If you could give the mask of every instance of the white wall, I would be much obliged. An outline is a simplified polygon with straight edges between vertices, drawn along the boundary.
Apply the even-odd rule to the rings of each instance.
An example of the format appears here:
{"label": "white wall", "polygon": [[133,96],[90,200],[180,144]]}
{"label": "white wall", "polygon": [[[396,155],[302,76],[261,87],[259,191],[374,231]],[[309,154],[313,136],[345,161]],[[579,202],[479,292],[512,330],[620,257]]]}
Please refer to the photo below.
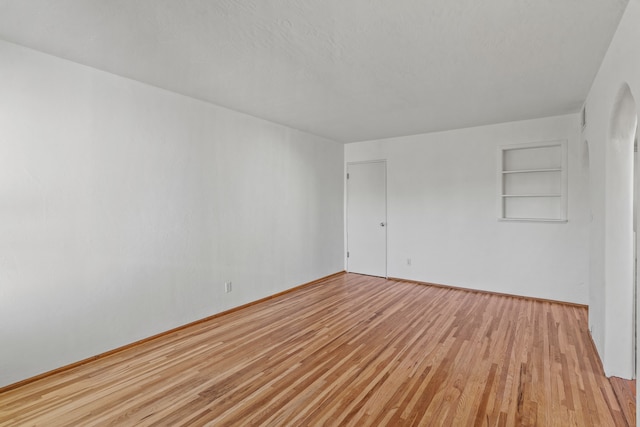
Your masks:
{"label": "white wall", "polygon": [[590,273],[591,285],[589,302],[590,308],[590,322],[593,326],[593,337],[600,354],[607,374],[628,378],[633,374],[633,268],[631,232],[631,221],[632,197],[630,181],[632,160],[629,145],[617,143],[612,126],[614,120],[613,116],[621,89],[628,85],[638,109],[640,101],[640,0],[630,0],[627,8],[592,86],[586,102],[587,122],[584,138],[590,144],[592,208],[594,217],[591,233]]}
{"label": "white wall", "polygon": [[[292,287],[343,269],[343,145],[0,41],[0,387]],[[225,295],[222,283],[233,281],[233,291]]]}
{"label": "white wall", "polygon": [[[587,195],[585,191],[584,148],[578,137],[578,115],[563,116],[382,140],[347,144],[345,150],[345,162],[386,159],[388,182],[388,276],[470,288],[586,304],[588,300],[588,230]],[[502,145],[568,139],[568,223],[502,222],[497,220],[497,149]],[[407,266],[407,258],[411,258],[411,266]]]}

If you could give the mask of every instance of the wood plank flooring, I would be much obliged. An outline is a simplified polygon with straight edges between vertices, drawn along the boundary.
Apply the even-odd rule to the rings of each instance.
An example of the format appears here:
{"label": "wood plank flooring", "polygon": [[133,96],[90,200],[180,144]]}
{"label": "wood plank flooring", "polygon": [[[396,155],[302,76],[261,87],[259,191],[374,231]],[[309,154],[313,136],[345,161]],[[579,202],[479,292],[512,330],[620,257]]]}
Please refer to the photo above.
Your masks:
{"label": "wood plank flooring", "polygon": [[626,426],[610,384],[603,372],[587,331],[587,310],[579,307],[345,274],[154,340],[105,358],[0,394],[0,425],[87,426],[119,425],[154,426],[202,425],[221,426],[373,425],[388,426],[503,426],[526,425],[555,426]]}
{"label": "wood plank flooring", "polygon": [[636,380],[628,380],[616,377],[610,377],[609,379],[618,402],[625,418],[629,426],[636,426]]}

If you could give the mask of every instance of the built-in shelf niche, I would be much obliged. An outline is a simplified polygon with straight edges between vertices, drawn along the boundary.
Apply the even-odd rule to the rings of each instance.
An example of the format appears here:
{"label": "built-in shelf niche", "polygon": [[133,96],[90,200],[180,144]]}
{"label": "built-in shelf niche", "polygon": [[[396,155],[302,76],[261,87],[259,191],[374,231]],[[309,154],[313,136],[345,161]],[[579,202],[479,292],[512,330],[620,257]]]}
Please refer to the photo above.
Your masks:
{"label": "built-in shelf niche", "polygon": [[499,148],[498,193],[499,219],[505,221],[567,222],[567,143],[563,140],[503,146]]}

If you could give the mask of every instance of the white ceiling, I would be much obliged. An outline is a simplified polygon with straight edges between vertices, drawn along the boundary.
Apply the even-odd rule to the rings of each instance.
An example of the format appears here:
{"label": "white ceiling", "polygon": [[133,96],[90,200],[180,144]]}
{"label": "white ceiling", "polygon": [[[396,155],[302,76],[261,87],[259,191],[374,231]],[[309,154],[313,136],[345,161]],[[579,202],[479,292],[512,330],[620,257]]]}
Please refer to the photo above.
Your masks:
{"label": "white ceiling", "polygon": [[628,0],[135,0],[0,0],[0,38],[5,40],[309,132],[343,142],[366,140],[577,112],[585,98]]}

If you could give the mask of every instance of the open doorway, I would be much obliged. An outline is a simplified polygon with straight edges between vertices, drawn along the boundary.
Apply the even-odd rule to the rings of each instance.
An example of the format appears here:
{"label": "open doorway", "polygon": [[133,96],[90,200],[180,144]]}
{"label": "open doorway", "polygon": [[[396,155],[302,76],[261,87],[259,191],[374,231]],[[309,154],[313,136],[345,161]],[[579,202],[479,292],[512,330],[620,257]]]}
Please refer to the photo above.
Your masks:
{"label": "open doorway", "polygon": [[606,270],[606,285],[605,289],[606,305],[605,370],[608,375],[627,379],[636,378],[637,295],[638,270],[636,266],[636,253],[638,253],[636,231],[639,227],[638,214],[640,199],[640,168],[634,146],[638,121],[636,103],[628,85],[624,84],[618,92],[610,120],[609,137],[610,150],[609,150],[607,183]]}
{"label": "open doorway", "polygon": [[633,331],[632,337],[633,339],[633,372],[632,379],[636,379],[637,375],[638,357],[637,349],[638,345],[638,284],[639,280],[638,275],[638,235],[640,230],[638,228],[639,221],[638,216],[638,206],[640,198],[640,188],[638,156],[637,121],[636,119],[636,128],[632,139],[633,141],[633,266],[634,270],[633,277],[634,278],[633,285]]}

